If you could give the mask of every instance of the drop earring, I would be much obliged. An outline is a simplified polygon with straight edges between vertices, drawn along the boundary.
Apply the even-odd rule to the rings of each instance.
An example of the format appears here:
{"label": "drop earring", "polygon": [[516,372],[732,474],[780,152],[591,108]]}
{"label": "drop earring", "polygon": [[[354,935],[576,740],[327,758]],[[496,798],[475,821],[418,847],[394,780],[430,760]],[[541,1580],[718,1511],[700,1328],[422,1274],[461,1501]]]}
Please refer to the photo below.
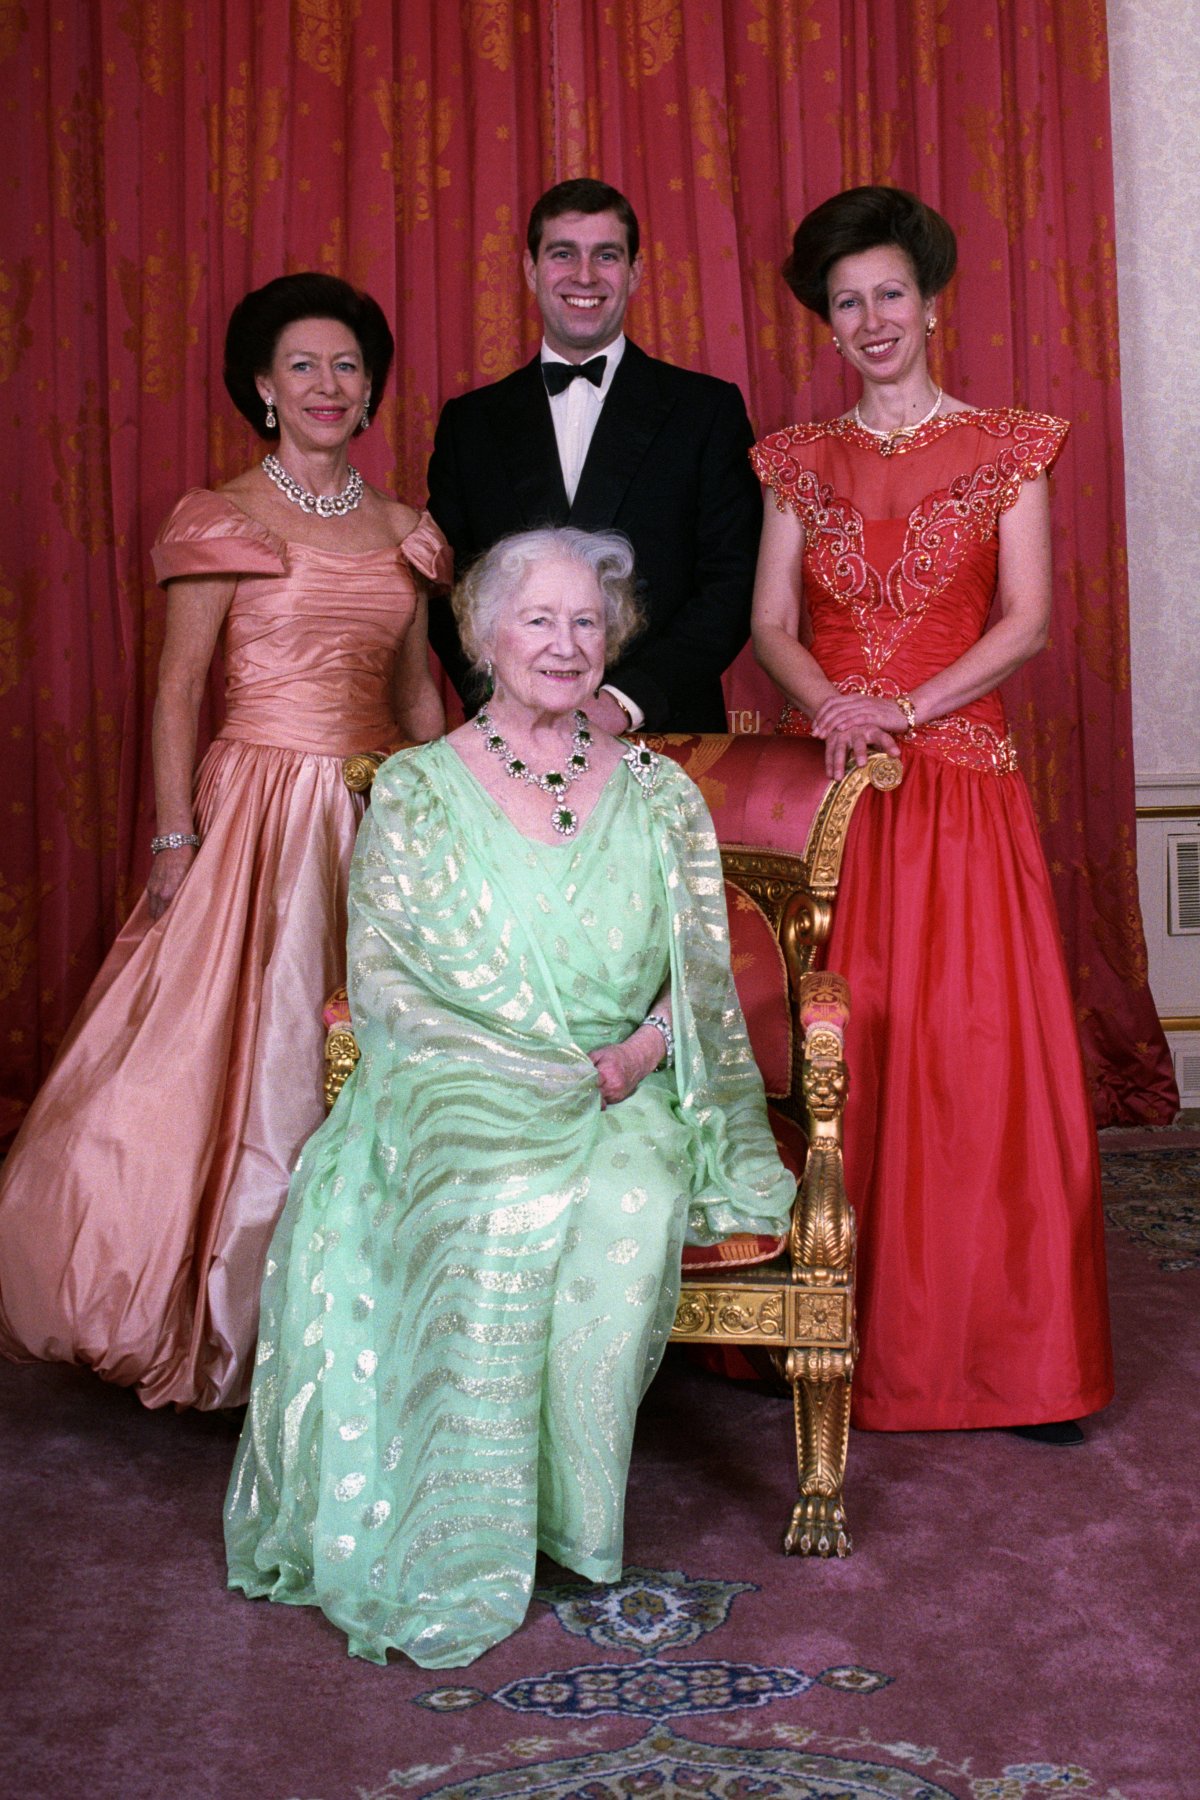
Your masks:
{"label": "drop earring", "polygon": [[368,428],[370,421],[369,411],[370,405],[370,393],[369,389],[364,401],[361,419],[358,428],[359,434],[364,433]]}
{"label": "drop earring", "polygon": [[832,339],[832,343],[835,350],[839,356],[844,356],[844,351],[839,339],[835,334]]}
{"label": "drop earring", "polygon": [[925,330],[926,337],[931,338],[935,331],[937,326],[937,320],[936,315],[929,317]]}
{"label": "drop earring", "polygon": [[265,428],[269,431],[275,431],[277,428],[277,421],[274,409],[274,403],[273,399],[268,399],[266,403]]}

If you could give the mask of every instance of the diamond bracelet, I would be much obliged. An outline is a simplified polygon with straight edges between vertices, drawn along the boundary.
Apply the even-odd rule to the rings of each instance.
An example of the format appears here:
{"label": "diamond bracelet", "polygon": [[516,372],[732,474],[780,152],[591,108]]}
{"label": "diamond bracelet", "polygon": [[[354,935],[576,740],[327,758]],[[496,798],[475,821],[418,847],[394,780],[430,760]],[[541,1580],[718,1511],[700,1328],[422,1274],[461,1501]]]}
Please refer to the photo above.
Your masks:
{"label": "diamond bracelet", "polygon": [[150,847],[152,855],[157,855],[164,851],[187,846],[200,847],[201,838],[193,833],[172,832],[152,837]]}
{"label": "diamond bracelet", "polygon": [[643,1020],[642,1024],[655,1027],[662,1036],[665,1048],[663,1058],[656,1067],[672,1068],[674,1057],[674,1034],[670,1021],[661,1013],[651,1013]]}

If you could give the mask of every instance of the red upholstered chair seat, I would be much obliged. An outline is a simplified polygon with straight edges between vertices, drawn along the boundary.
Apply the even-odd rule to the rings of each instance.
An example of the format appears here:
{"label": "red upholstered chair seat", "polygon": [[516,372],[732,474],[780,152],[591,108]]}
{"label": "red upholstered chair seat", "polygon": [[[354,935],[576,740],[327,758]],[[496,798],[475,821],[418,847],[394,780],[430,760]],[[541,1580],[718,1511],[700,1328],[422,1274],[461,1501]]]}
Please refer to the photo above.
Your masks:
{"label": "red upholstered chair seat", "polygon": [[672,757],[698,785],[711,812],[721,846],[749,846],[803,858],[813,821],[833,785],[825,774],[823,745],[814,740],[792,737],[669,733],[645,735],[644,741],[653,749]]}
{"label": "red upholstered chair seat", "polygon": [[[708,1271],[729,1271],[768,1263],[782,1256],[787,1246],[787,1234],[772,1236],[743,1233],[728,1237],[711,1246],[685,1245],[682,1256],[682,1267],[685,1275]],[[768,1115],[781,1159],[799,1183],[803,1174],[807,1152],[807,1142],[802,1128],[776,1108],[768,1106]]]}
{"label": "red upholstered chair seat", "polygon": [[323,1009],[322,1018],[327,1033],[336,1028],[350,1029],[350,1012],[346,987],[342,985],[335,989],[328,998]]}
{"label": "red upholstered chair seat", "polygon": [[[725,889],[730,926],[730,951],[735,983],[746,1020],[751,1046],[769,1098],[785,1098],[791,1093],[794,1044],[787,967],[776,931],[762,907],[744,888],[727,879]],[[787,1233],[776,1236],[737,1234],[711,1246],[685,1246],[681,1263],[685,1272],[745,1267],[769,1262],[784,1253]],[[798,1127],[774,1110],[771,1117],[782,1159],[799,1181],[804,1165],[803,1136]],[[799,1145],[785,1142],[788,1133],[800,1137]]]}
{"label": "red upholstered chair seat", "polygon": [[731,963],[738,995],[746,1020],[751,1046],[769,1098],[786,1098],[791,1092],[793,1072],[793,1033],[787,967],[777,934],[762,906],[742,887],[727,879],[725,891],[730,927]]}

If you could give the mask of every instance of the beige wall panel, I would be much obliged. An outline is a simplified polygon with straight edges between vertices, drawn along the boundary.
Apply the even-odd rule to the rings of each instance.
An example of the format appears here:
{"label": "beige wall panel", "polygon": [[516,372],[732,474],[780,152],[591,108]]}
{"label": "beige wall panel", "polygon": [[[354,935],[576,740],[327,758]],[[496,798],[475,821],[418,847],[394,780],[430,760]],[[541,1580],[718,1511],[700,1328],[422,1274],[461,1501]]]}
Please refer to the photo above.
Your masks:
{"label": "beige wall panel", "polygon": [[1108,20],[1116,192],[1116,228],[1129,549],[1135,765],[1141,799],[1166,776],[1200,784],[1200,109],[1200,4],[1185,0],[1108,0]]}

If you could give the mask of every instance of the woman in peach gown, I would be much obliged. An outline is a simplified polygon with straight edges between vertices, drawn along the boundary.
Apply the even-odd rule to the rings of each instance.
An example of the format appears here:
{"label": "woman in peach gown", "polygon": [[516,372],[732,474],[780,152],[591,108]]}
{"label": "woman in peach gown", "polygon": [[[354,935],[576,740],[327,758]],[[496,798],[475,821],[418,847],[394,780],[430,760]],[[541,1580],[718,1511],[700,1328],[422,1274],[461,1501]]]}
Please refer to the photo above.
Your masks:
{"label": "woman in peach gown", "polygon": [[833,197],[800,223],[785,276],[799,299],[832,325],[838,350],[863,381],[862,398],[847,416],[769,434],[753,453],[768,499],[755,597],[755,651],[788,698],[779,730],[823,738],[831,776],[877,747],[903,757],[904,781],[894,796],[866,795],[853,821],[826,960],[851,982],[845,1170],[860,1229],[859,1294],[862,1352],[854,1383],[854,1422],[866,1428],[908,1430],[1002,1426],[1054,1445],[1082,1443],[1077,1419],[1106,1405],[1113,1386],[1096,1142],[1047,867],[996,687],[1045,643],[1051,604],[1048,472],[1067,432],[1063,421],[1010,407],[974,410],[934,386],[925,357],[937,297],[955,269],[955,236],[941,217],[904,191],[869,186]]}
{"label": "woman in peach gown", "polygon": [[[377,303],[330,276],[288,275],[248,295],[233,312],[226,343],[226,383],[237,406],[276,452],[219,491],[189,490],[162,526],[152,557],[169,597],[153,737],[158,836],[148,889],[114,944],[0,1173],[0,1345],[9,1356],[78,1362],[137,1390],[145,1403],[213,1408],[243,1402],[248,1391],[263,1263],[298,1151],[321,1119],[322,999],[344,976],[347,872],[362,806],[341,780],[344,756],[438,736],[445,721],[427,665],[424,582],[449,577],[449,554],[434,522],[364,483],[348,461],[351,436],[365,428],[390,367],[393,339]],[[226,670],[225,721],[192,778],[198,715],[210,661],[220,641]]]}

